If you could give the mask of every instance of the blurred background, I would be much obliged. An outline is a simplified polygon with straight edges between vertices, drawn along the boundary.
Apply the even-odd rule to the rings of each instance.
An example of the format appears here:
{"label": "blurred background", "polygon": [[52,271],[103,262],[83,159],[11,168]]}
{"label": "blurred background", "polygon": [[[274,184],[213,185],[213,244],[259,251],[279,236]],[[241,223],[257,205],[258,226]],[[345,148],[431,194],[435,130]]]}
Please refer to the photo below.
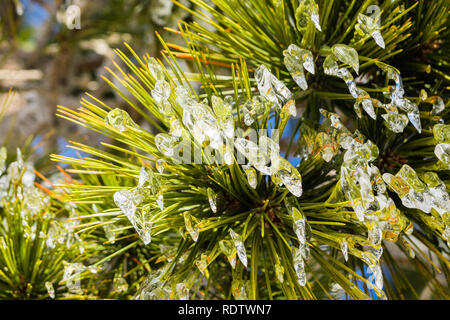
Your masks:
{"label": "blurred background", "polygon": [[[0,0],[0,103],[6,100],[9,90],[13,89],[14,95],[9,97],[9,106],[0,125],[0,145],[7,145],[9,150],[18,146],[22,147],[27,143],[34,147],[34,156],[44,156],[51,152],[68,153],[73,152],[65,148],[67,141],[76,135],[86,143],[97,144],[98,138],[91,132],[55,116],[56,105],[60,105],[71,108],[77,108],[84,93],[88,92],[104,101],[111,106],[125,108],[138,123],[139,115],[127,106],[123,99],[115,93],[102,77],[112,78],[106,68],[113,68],[114,48],[124,49],[124,42],[128,42],[139,55],[148,54],[157,57],[162,48],[155,36],[156,31],[171,43],[179,42],[180,38],[165,30],[164,27],[177,28],[178,20],[190,21],[189,13],[167,0]],[[190,3],[183,0],[179,2],[189,8],[193,6]],[[120,64],[119,59],[114,60]]]}

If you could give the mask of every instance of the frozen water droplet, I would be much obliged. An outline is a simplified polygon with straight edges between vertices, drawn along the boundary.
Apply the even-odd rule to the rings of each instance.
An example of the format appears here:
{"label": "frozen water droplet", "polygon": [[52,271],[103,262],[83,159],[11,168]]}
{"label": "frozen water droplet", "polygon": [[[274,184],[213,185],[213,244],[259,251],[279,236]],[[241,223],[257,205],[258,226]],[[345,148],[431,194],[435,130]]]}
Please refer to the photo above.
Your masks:
{"label": "frozen water droplet", "polygon": [[[289,118],[289,116],[295,117],[297,116],[297,112],[296,107],[294,100],[290,100],[283,106],[282,110],[282,114],[283,113],[283,111],[287,118]],[[282,117],[283,119],[283,114]]]}
{"label": "frozen water droplet", "polygon": [[127,189],[123,189],[118,191],[114,194],[114,200],[115,204],[119,207],[126,216],[133,216],[136,211],[136,204],[133,192]]}
{"label": "frozen water droplet", "polygon": [[395,113],[389,113],[387,114],[383,114],[382,116],[385,121],[387,127],[392,131],[398,133],[402,133],[404,129],[408,123],[408,118],[406,115]]}
{"label": "frozen water droplet", "polygon": [[433,133],[435,140],[439,143],[450,143],[450,125],[442,124],[436,124],[433,128]]}
{"label": "frozen water droplet", "polygon": [[22,152],[20,148],[17,148],[16,151],[16,160],[18,164],[19,167],[23,167],[24,164],[23,159]]}
{"label": "frozen water droplet", "polygon": [[157,103],[161,103],[168,100],[170,96],[171,90],[170,84],[167,81],[163,80],[158,80],[155,84],[155,86],[153,90],[151,90],[151,94],[153,98]]}
{"label": "frozen water droplet", "polygon": [[359,73],[359,59],[357,51],[353,48],[349,46],[342,44],[337,44],[332,47],[332,52],[337,59],[342,62],[349,65],[354,69],[357,74]]}
{"label": "frozen water droplet", "polygon": [[379,244],[376,248],[372,247],[370,249],[373,254],[377,260],[381,260],[380,259],[383,253],[383,247],[380,245]]}
{"label": "frozen water droplet", "polygon": [[330,75],[335,75],[335,77],[338,73],[339,68],[336,60],[334,56],[332,55],[328,55],[325,59],[323,65],[324,70],[325,74]]}
{"label": "frozen water droplet", "polygon": [[286,86],[286,85],[279,80],[269,71],[265,65],[260,65],[255,71],[255,77],[260,94],[275,104],[280,108],[288,101],[292,99],[293,95]]}
{"label": "frozen water droplet", "polygon": [[151,225],[147,222],[145,221],[145,217],[139,217],[139,221],[133,221],[130,219],[141,240],[142,240],[145,245],[149,244],[151,241]]}
{"label": "frozen water droplet", "polygon": [[270,175],[271,173],[270,168],[265,165],[270,161],[267,157],[260,152],[258,145],[254,142],[241,138],[237,138],[234,143],[237,150],[249,160],[249,164],[255,167],[256,169],[264,174]]}
{"label": "frozen water droplet", "polygon": [[283,283],[284,281],[284,268],[278,261],[275,265],[275,271],[277,278],[280,283]]}
{"label": "frozen water droplet", "polygon": [[306,90],[308,87],[304,72],[304,68],[308,71],[313,74],[315,73],[314,66],[314,60],[311,51],[300,48],[294,44],[292,44],[283,52],[284,58],[284,63],[289,72],[294,80],[301,89]]}
{"label": "frozen water droplet", "polygon": [[[9,184],[9,181],[14,182],[19,182],[20,177],[21,179],[21,174],[24,167],[24,164],[20,156],[20,159],[19,157],[19,152],[17,160],[11,163],[10,164],[7,170],[8,175],[1,177],[6,181],[2,184],[6,184],[6,188]],[[18,193],[19,198],[21,194],[22,193]]]}
{"label": "frozen water droplet", "polygon": [[0,150],[0,175],[5,171],[6,167],[7,150],[6,147],[1,147]]}
{"label": "frozen water droplet", "polygon": [[259,150],[257,145],[253,142],[249,140],[247,140],[243,138],[237,138],[235,141],[235,145],[239,152],[241,152],[245,157],[249,158],[251,154],[257,153]]}
{"label": "frozen water droplet", "polygon": [[379,17],[373,18],[360,13],[358,16],[358,22],[355,26],[356,33],[355,34],[355,39],[358,40],[366,36],[370,36],[374,39],[378,46],[384,49],[385,47],[385,43],[383,38],[380,32]]}
{"label": "frozen water droplet", "polygon": [[65,261],[63,261],[64,267],[63,282],[65,282],[67,287],[71,293],[78,294],[82,294],[81,283],[81,274],[84,270],[85,272],[86,267],[80,263],[74,263],[70,264]]}
{"label": "frozen water droplet", "polygon": [[328,123],[335,129],[339,132],[345,133],[349,133],[348,129],[346,128],[340,120],[340,118],[337,113],[330,112],[324,109],[320,108],[319,110],[322,115],[327,118],[329,118],[325,121],[328,121],[327,124],[328,126]]}
{"label": "frozen water droplet", "polygon": [[261,135],[259,139],[259,151],[263,154],[267,155],[269,159],[270,159],[276,163],[278,163],[278,159],[280,155],[280,148],[279,144],[272,139],[264,135]]}
{"label": "frozen water droplet", "polygon": [[102,226],[105,232],[105,235],[108,240],[111,244],[115,243],[115,232],[113,231],[114,227],[111,226],[111,224],[106,224]]}
{"label": "frozen water droplet", "polygon": [[128,126],[132,127],[136,126],[134,122],[126,111],[118,108],[117,108],[108,112],[108,113],[105,118],[105,123],[122,132],[126,131]]}
{"label": "frozen water droplet", "polygon": [[420,98],[423,102],[424,101],[428,98],[428,94],[425,89],[421,89],[420,92]]}
{"label": "frozen water droplet", "polygon": [[299,286],[305,286],[307,281],[306,276],[304,265],[304,262],[301,250],[297,248],[293,247],[293,257],[294,267],[296,274],[297,278],[297,282],[301,285]]}
{"label": "frozen water droplet", "polygon": [[176,290],[179,300],[189,300],[189,289],[186,285],[185,283],[181,282],[176,285]]}
{"label": "frozen water droplet", "polygon": [[158,159],[156,162],[156,168],[161,175],[164,171],[164,168],[166,164],[166,161],[163,159]]}
{"label": "frozen water droplet", "polygon": [[272,103],[270,102],[265,98],[261,95],[254,95],[251,100],[249,100],[246,104],[248,107],[250,112],[253,116],[258,117],[264,115],[268,112],[270,111]]}
{"label": "frozen water droplet", "polygon": [[299,4],[295,12],[295,16],[297,28],[301,33],[305,33],[307,30],[310,23],[314,25],[317,30],[322,31],[320,26],[319,9],[317,5],[314,0],[302,0]]}
{"label": "frozen water droplet", "polygon": [[405,182],[412,188],[416,191],[424,191],[426,187],[426,185],[419,179],[417,174],[413,168],[408,165],[404,164],[401,168],[396,175],[396,177],[399,177]]}
{"label": "frozen water droplet", "polygon": [[184,217],[185,225],[186,229],[194,241],[195,243],[198,239],[199,233],[199,231],[200,230],[198,226],[199,221],[193,216],[190,213],[186,212],[184,213]]}
{"label": "frozen water droplet", "polygon": [[151,172],[144,166],[142,166],[140,170],[139,178],[138,183],[138,187],[142,187],[147,183],[152,184],[153,176],[152,172]]}
{"label": "frozen water droplet", "polygon": [[384,285],[383,277],[381,268],[378,262],[376,265],[372,266],[370,266],[370,271],[371,269],[374,280],[373,281],[376,287],[380,290],[382,290]]}
{"label": "frozen water droplet", "polygon": [[[303,243],[300,243],[299,248],[300,251],[304,260],[306,261],[310,259],[310,249],[308,244],[307,243],[301,244]],[[309,227],[308,224],[307,226]]]}
{"label": "frozen water droplet", "polygon": [[[213,148],[217,150],[223,145],[223,136],[221,132],[219,120],[217,120],[210,107],[203,103],[199,103],[189,97],[184,97],[183,100],[185,100],[183,107],[183,122],[190,131],[199,144],[209,139],[210,145]],[[177,96],[177,101],[180,99]]]}
{"label": "frozen water droplet", "polygon": [[327,133],[323,132],[319,132],[316,136],[315,141],[316,145],[319,146],[320,154],[324,161],[329,162],[334,156],[337,151],[336,149],[335,151],[335,143],[333,140]]}
{"label": "frozen water droplet", "polygon": [[209,273],[207,269],[209,262],[208,256],[205,254],[201,254],[201,255],[200,259],[196,261],[196,265],[202,274],[207,278],[209,278]]}
{"label": "frozen water droplet", "polygon": [[279,178],[286,187],[291,193],[297,197],[300,197],[302,194],[302,179],[300,174],[296,168],[285,159],[280,156],[277,160],[277,164],[274,169],[274,175]]}
{"label": "frozen water droplet", "polygon": [[174,151],[178,144],[178,140],[174,137],[164,133],[160,133],[155,136],[155,143],[159,151],[165,155],[169,157],[170,157],[174,155]]}
{"label": "frozen water droplet", "polygon": [[434,151],[437,158],[441,161],[446,164],[450,167],[450,144],[448,143],[439,143],[441,144],[437,144]]}
{"label": "frozen water droplet", "polygon": [[210,188],[207,188],[207,194],[209,203],[212,211],[215,213],[217,212],[217,206],[216,201],[217,201],[215,192]]}
{"label": "frozen water droplet", "polygon": [[361,251],[361,259],[370,267],[374,266],[378,264],[378,260],[375,255],[371,252],[367,251],[363,251],[362,253]]}
{"label": "frozen water droplet", "polygon": [[240,280],[233,279],[232,284],[232,288],[231,288],[233,296],[236,300],[248,300],[248,290],[249,285],[248,281]]}
{"label": "frozen water droplet", "polygon": [[236,252],[237,254],[236,248],[233,242],[229,240],[222,240],[219,242],[219,246],[222,252],[226,255],[229,262],[232,268],[234,269],[236,264]]}
{"label": "frozen water droplet", "polygon": [[[347,80],[346,83],[348,87],[349,91],[353,98],[358,98],[358,88],[357,88],[355,83],[353,79],[349,80]],[[345,69],[339,69],[342,70],[347,70]]]}
{"label": "frozen water droplet", "polygon": [[321,29],[320,23],[319,19],[320,20],[318,13],[314,13],[312,14],[311,15],[311,20],[315,26],[319,31],[323,31]]}
{"label": "frozen water droplet", "polygon": [[340,243],[340,248],[346,262],[347,260],[348,262],[348,242],[345,240],[341,240]]}
{"label": "frozen water droplet", "polygon": [[233,154],[233,152],[232,147],[226,146],[225,145],[225,149],[223,155],[224,160],[225,164],[230,165],[232,165],[234,161]]}
{"label": "frozen water droplet", "polygon": [[222,135],[216,118],[210,108],[205,104],[197,102],[196,99],[192,98],[184,87],[177,87],[175,92],[176,100],[183,109],[183,123],[189,130],[197,142],[201,144],[208,138],[210,139],[210,144],[214,149],[218,149],[219,145],[222,145]]}
{"label": "frozen water droplet", "polygon": [[421,133],[421,127],[420,116],[419,111],[414,111],[416,112],[411,112],[407,114],[410,122],[411,122],[418,132]]}
{"label": "frozen water droplet", "polygon": [[113,290],[116,292],[126,292],[128,289],[128,284],[124,277],[119,274],[121,273],[117,273],[114,275],[113,282]]}
{"label": "frozen water droplet", "polygon": [[[9,183],[9,176],[7,175],[3,175],[5,176],[0,177],[0,200],[1,200],[7,196],[8,195]],[[0,207],[2,207],[2,202],[0,201]]]}
{"label": "frozen water droplet", "polygon": [[357,95],[355,105],[359,105],[361,103],[365,111],[371,118],[375,120],[376,116],[373,104],[371,99],[368,93],[365,91],[361,89],[356,89]]}
{"label": "frozen water droplet", "polygon": [[114,195],[114,201],[115,203],[127,217],[137,232],[142,241],[146,244],[150,243],[151,239],[150,232],[151,228],[146,219],[145,212],[142,211],[136,214],[137,209],[137,205],[143,200],[143,196],[137,191],[135,192],[125,189],[117,191]]}
{"label": "frozen water droplet", "polygon": [[156,103],[158,104],[160,112],[164,115],[169,115],[173,113],[172,110],[171,104],[168,100],[170,96],[171,92],[171,88],[169,83],[167,81],[163,80],[158,80],[155,84],[155,86],[153,90],[151,90],[151,94]]}
{"label": "frozen water droplet", "polygon": [[46,283],[45,281],[45,286],[49,295],[50,298],[54,299],[55,297],[55,291],[52,283],[47,281]]}
{"label": "frozen water droplet", "polygon": [[32,164],[32,163],[27,162],[24,164],[25,168],[25,169],[22,175],[22,183],[24,187],[28,187],[29,188],[33,186],[35,178],[34,167]]}
{"label": "frozen water droplet", "polygon": [[170,121],[170,133],[173,137],[178,138],[180,138],[181,137],[183,132],[182,127],[179,120],[175,118],[172,118]]}
{"label": "frozen water droplet", "polygon": [[254,189],[256,189],[258,183],[257,178],[257,174],[255,169],[253,168],[249,168],[245,170],[245,174],[246,174],[249,185]]}
{"label": "frozen water droplet", "polygon": [[163,69],[156,59],[152,57],[151,57],[148,62],[148,67],[150,72],[152,76],[155,80],[164,80],[164,73]]}
{"label": "frozen water droplet", "polygon": [[226,97],[223,101],[220,97],[212,96],[212,106],[220,127],[225,136],[229,138],[233,138],[234,132],[234,119],[232,113],[232,101],[231,97]]}
{"label": "frozen water droplet", "polygon": [[306,224],[305,218],[302,212],[297,208],[293,206],[292,205],[290,212],[291,215],[293,219],[293,227],[294,231],[297,236],[298,239],[301,244],[305,244],[306,242],[306,232],[305,228]]}
{"label": "frozen water droplet", "polygon": [[246,268],[247,266],[247,258],[246,251],[244,245],[240,236],[231,229],[230,230],[230,234],[232,239],[233,239],[237,252],[239,258],[242,263]]}
{"label": "frozen water droplet", "polygon": [[433,105],[431,113],[432,115],[436,115],[442,113],[440,112],[444,111],[445,107],[444,103],[441,97],[437,96],[430,98],[430,101]]}
{"label": "frozen water droplet", "polygon": [[378,30],[371,33],[372,38],[374,39],[378,46],[382,47],[381,48],[385,49],[385,43],[383,38],[380,32]]}
{"label": "frozen water droplet", "polygon": [[254,119],[251,114],[249,109],[245,106],[250,104],[251,103],[241,106],[241,110],[243,117],[245,125],[250,126],[254,123],[255,120]]}
{"label": "frozen water droplet", "polygon": [[296,233],[298,240],[299,238],[300,243],[305,243],[306,240],[305,235],[305,220],[295,220],[293,225],[294,227],[294,232]]}
{"label": "frozen water droplet", "polygon": [[160,191],[158,192],[156,197],[157,197],[156,201],[161,211],[162,210],[164,209],[164,204],[163,195],[162,191]]}
{"label": "frozen water droplet", "polygon": [[374,226],[371,228],[369,228],[368,233],[368,241],[373,245],[378,245],[381,243],[382,237],[382,231],[378,226]]}

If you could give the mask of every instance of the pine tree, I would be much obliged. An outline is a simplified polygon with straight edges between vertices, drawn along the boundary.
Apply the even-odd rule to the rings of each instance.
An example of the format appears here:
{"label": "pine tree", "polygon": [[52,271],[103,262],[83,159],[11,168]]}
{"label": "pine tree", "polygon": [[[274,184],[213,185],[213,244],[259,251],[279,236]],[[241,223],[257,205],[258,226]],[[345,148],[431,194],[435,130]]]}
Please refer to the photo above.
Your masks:
{"label": "pine tree", "polygon": [[[417,288],[429,286],[433,298],[449,299],[450,200],[449,195],[450,137],[448,121],[449,56],[448,1],[391,1],[319,0],[211,0],[190,0],[201,10],[193,11],[181,3],[174,2],[204,22],[180,23],[179,30],[168,29],[184,39],[185,47],[165,42],[160,36],[162,60],[147,56],[140,57],[127,45],[129,52],[116,51],[117,56],[129,68],[110,71],[122,88],[105,78],[114,90],[153,127],[152,133],[136,122],[123,110],[108,105],[88,93],[78,110],[60,106],[57,115],[91,129],[114,141],[95,148],[75,141],[70,146],[84,155],[76,159],[52,154],[52,160],[70,165],[71,181],[58,186],[73,207],[76,233],[86,245],[78,295],[95,298],[178,299],[387,299],[420,298]],[[196,72],[185,72],[179,65],[180,59],[190,61]],[[75,272],[65,275],[63,281],[72,282]]]}

